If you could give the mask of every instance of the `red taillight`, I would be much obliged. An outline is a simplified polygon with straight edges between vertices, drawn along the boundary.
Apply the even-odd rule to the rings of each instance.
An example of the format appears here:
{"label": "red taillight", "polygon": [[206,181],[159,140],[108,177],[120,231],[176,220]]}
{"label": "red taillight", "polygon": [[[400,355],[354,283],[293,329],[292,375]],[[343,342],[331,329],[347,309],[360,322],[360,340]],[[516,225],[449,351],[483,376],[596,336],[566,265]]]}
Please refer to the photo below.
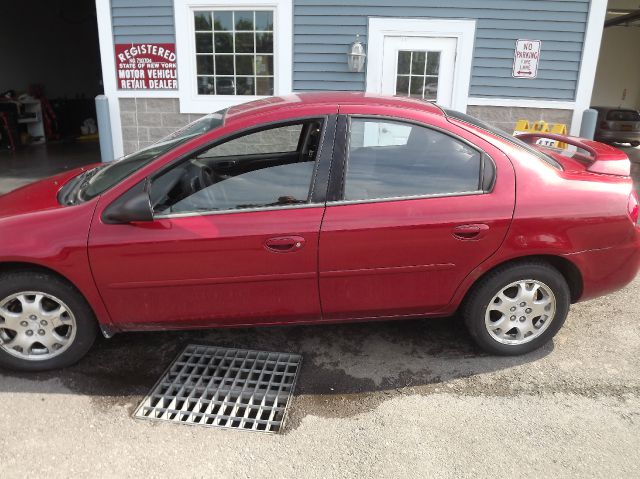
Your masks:
{"label": "red taillight", "polygon": [[633,223],[637,225],[638,224],[639,210],[639,205],[637,193],[634,190],[630,195],[628,201],[628,214]]}
{"label": "red taillight", "polygon": [[609,128],[608,123],[606,121],[602,121],[600,124],[600,129],[604,130],[608,130]]}

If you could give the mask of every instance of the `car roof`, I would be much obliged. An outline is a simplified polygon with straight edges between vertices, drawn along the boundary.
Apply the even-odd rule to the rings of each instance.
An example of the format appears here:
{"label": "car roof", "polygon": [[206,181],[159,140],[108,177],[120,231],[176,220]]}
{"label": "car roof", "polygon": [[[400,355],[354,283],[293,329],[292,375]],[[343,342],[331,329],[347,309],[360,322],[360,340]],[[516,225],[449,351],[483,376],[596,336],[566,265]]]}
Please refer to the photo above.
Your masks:
{"label": "car roof", "polygon": [[307,93],[297,93],[284,96],[270,97],[230,107],[225,114],[225,119],[236,121],[248,116],[261,115],[289,109],[307,106],[332,105],[353,105],[380,106],[404,108],[423,111],[429,113],[444,116],[443,111],[433,103],[424,100],[405,97],[398,97],[358,92],[309,92]]}

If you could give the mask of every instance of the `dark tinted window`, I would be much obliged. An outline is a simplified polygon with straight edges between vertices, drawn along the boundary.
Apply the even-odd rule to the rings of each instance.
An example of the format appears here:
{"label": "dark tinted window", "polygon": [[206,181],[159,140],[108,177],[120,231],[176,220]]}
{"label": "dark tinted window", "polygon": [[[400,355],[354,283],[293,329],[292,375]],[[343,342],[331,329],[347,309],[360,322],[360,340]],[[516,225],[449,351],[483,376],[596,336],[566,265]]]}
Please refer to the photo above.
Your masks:
{"label": "dark tinted window", "polygon": [[428,128],[400,122],[372,119],[351,119],[351,133],[345,180],[345,200],[354,200],[456,193],[475,191],[479,190],[481,155],[478,151],[448,135]]}
{"label": "dark tinted window", "polygon": [[162,214],[204,212],[308,203],[310,190],[321,133],[322,122],[317,119],[250,133],[218,145],[174,167],[153,180],[150,193],[151,201],[155,213]]}
{"label": "dark tinted window", "polygon": [[446,109],[443,110],[447,116],[469,124],[486,131],[506,141],[527,151],[558,170],[563,169],[559,162],[535,148],[529,145],[500,129],[492,126],[476,118],[457,111]]}
{"label": "dark tinted window", "polygon": [[607,115],[607,121],[640,121],[640,115],[637,111],[631,110],[611,110]]}

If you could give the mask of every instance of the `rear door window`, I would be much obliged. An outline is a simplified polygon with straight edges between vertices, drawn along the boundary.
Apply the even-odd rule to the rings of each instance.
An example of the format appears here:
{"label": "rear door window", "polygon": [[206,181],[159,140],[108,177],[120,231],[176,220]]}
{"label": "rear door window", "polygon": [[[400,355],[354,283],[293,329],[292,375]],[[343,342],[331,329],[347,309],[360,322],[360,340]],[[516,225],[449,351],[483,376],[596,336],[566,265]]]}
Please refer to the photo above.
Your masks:
{"label": "rear door window", "polygon": [[418,125],[395,121],[375,119],[352,118],[351,122],[349,146],[345,177],[344,200],[363,200],[472,192],[480,190],[480,179],[482,156],[480,152],[465,143],[442,132]]}

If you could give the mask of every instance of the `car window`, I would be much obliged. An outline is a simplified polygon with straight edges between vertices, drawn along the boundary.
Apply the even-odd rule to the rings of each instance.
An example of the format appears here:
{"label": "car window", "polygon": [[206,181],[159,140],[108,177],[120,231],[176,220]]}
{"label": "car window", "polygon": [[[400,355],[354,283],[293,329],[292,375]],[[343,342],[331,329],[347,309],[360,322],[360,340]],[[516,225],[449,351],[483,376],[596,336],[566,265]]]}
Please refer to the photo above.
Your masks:
{"label": "car window", "polygon": [[503,130],[492,126],[472,116],[453,110],[447,109],[443,109],[444,113],[450,118],[463,122],[490,133],[513,145],[525,150],[559,171],[563,169],[560,163],[553,158],[545,154],[539,150],[516,138]]}
{"label": "car window", "polygon": [[171,168],[152,180],[150,192],[151,203],[156,215],[162,215],[220,211],[301,204],[308,203],[322,128],[322,120],[308,120],[303,122],[251,132],[212,147]]}
{"label": "car window", "polygon": [[88,173],[86,178],[79,182],[74,203],[87,201],[101,194],[152,161],[190,139],[208,132],[223,125],[226,109],[215,113],[207,115],[193,122],[149,146],[138,151]]}
{"label": "car window", "polygon": [[439,131],[417,125],[385,120],[353,118],[351,122],[349,148],[345,175],[344,200],[357,200],[470,192],[479,190],[481,164],[482,158],[479,152],[465,143]]}
{"label": "car window", "polygon": [[610,110],[607,115],[607,121],[640,121],[640,115],[637,111],[631,110]]}
{"label": "car window", "polygon": [[200,157],[212,157],[270,153],[287,152],[292,152],[297,150],[302,128],[302,124],[295,124],[271,129],[240,137],[213,148]]}

